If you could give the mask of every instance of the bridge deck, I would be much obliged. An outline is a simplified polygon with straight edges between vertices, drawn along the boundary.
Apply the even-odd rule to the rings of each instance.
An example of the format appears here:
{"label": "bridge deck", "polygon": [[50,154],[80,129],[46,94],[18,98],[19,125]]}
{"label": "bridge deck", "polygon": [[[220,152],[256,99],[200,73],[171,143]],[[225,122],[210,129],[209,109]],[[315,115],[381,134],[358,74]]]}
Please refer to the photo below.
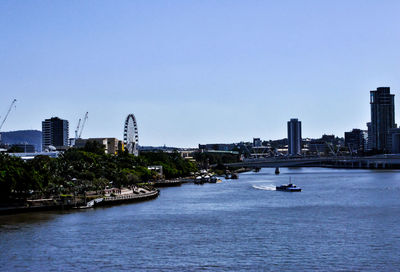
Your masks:
{"label": "bridge deck", "polygon": [[338,166],[358,168],[372,168],[370,167],[378,168],[378,166],[385,168],[400,168],[400,155],[378,155],[380,156],[360,157],[353,157],[349,156],[345,157],[304,157],[300,158],[280,157],[269,158],[249,159],[242,162],[225,164],[225,166],[232,167],[254,167],[252,168],[261,167],[259,168],[268,167],[291,167],[314,166]]}

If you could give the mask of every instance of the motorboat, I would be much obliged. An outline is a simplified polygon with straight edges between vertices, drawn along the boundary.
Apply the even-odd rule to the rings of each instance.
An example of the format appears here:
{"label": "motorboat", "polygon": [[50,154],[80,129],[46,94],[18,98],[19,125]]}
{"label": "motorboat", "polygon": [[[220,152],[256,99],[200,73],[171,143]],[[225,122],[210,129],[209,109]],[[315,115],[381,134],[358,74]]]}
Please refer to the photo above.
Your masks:
{"label": "motorboat", "polygon": [[289,184],[285,184],[280,186],[276,186],[276,190],[278,191],[293,192],[300,192],[303,190],[299,187],[298,187],[292,183],[291,182],[290,180]]}

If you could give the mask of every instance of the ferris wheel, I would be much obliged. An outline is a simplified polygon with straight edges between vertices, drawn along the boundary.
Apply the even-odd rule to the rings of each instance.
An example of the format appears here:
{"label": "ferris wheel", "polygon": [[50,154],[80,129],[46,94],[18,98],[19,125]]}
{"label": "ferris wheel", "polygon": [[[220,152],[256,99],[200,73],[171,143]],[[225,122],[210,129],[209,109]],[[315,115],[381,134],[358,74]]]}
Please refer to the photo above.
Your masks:
{"label": "ferris wheel", "polygon": [[124,141],[125,149],[127,149],[129,153],[138,156],[139,151],[138,149],[139,139],[138,134],[138,130],[135,116],[133,114],[129,114],[126,118],[124,128]]}

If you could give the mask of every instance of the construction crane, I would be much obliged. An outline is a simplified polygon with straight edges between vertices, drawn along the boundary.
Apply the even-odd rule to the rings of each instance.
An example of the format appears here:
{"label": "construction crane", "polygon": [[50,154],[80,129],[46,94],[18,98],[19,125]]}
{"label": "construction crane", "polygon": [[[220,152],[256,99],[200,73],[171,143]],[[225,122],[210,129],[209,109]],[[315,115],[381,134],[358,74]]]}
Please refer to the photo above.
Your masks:
{"label": "construction crane", "polygon": [[75,132],[75,141],[78,137],[78,133],[80,126],[81,122],[81,118],[79,118],[78,124],[76,129]]}
{"label": "construction crane", "polygon": [[88,113],[87,111],[83,120],[82,125],[80,129],[79,136],[78,134],[78,138],[81,138],[82,133],[86,122],[88,118]]}
{"label": "construction crane", "polygon": [[11,104],[5,116],[0,125],[0,132],[2,128],[2,127],[4,124],[6,120],[7,119],[10,112],[13,106],[17,101],[18,100],[14,99]]}
{"label": "construction crane", "polygon": [[[14,99],[11,104],[5,116],[0,125],[0,133],[1,131],[1,130],[6,120],[7,119],[9,114],[12,109],[12,108],[17,101],[18,100]],[[1,136],[1,132],[0,135],[0,142],[2,141]]]}
{"label": "construction crane", "polygon": [[79,118],[78,124],[76,129],[75,132],[75,137],[72,139],[71,146],[75,146],[76,142],[76,141],[78,138],[78,133],[81,121],[81,118]]}

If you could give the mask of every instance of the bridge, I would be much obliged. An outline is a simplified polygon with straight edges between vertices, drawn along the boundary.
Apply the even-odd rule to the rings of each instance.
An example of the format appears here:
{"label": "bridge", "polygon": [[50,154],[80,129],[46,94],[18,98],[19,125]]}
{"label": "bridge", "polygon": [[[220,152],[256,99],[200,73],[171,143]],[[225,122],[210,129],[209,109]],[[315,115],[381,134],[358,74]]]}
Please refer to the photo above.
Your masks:
{"label": "bridge", "polygon": [[389,154],[387,155],[380,155],[364,157],[342,156],[318,157],[274,157],[250,159],[246,159],[242,162],[225,164],[225,166],[230,167],[264,168],[289,167],[326,167],[349,168],[385,169],[400,169],[400,154]]}

